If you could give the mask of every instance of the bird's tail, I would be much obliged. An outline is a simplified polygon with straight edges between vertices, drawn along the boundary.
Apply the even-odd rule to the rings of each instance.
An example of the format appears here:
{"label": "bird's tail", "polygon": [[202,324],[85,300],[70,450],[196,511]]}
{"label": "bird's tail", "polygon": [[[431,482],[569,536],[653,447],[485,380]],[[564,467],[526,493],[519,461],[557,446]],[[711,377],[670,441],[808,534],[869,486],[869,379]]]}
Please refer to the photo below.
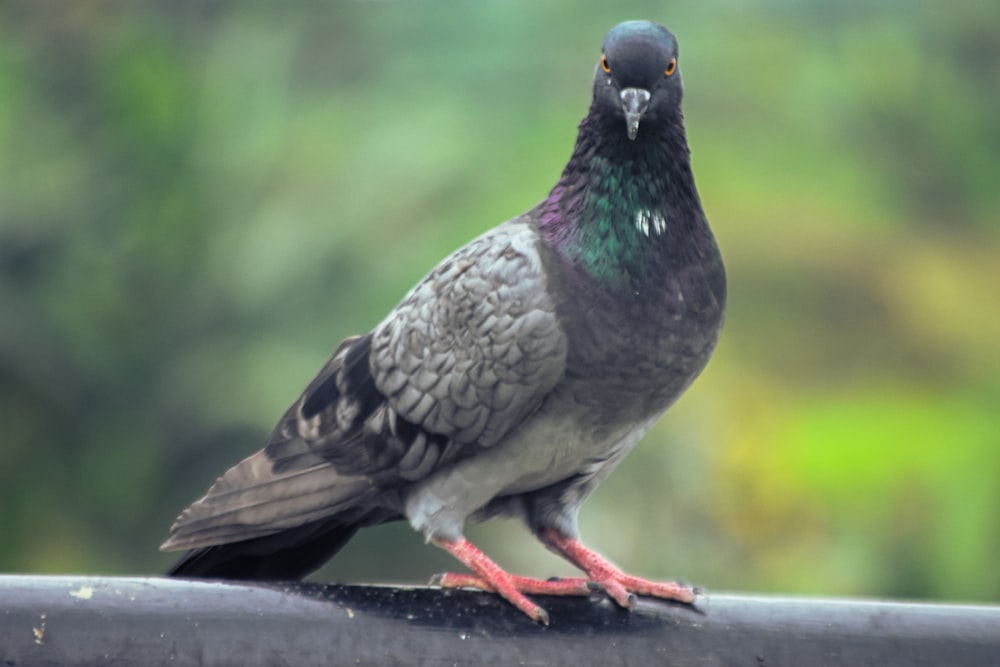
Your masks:
{"label": "bird's tail", "polygon": [[336,516],[269,535],[247,540],[193,549],[185,553],[167,572],[168,576],[179,577],[270,580],[296,580],[304,577],[318,568],[344,546],[365,522],[345,521]]}
{"label": "bird's tail", "polygon": [[168,572],[170,576],[239,579],[299,579],[316,569],[346,543],[360,527],[388,520],[394,517],[365,503],[376,492],[369,479],[360,476],[345,477],[338,474],[331,464],[303,456],[304,465],[299,468],[278,466],[265,449],[234,466],[215,482],[204,497],[187,508],[178,518],[161,550],[188,550]]}

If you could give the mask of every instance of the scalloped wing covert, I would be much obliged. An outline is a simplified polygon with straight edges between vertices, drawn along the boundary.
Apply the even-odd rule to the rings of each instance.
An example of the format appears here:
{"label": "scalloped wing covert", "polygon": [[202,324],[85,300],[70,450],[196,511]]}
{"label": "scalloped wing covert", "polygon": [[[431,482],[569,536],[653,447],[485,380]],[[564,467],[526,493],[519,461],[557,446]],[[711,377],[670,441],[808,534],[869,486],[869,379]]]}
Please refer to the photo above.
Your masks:
{"label": "scalloped wing covert", "polygon": [[513,220],[477,238],[450,256],[429,274],[374,331],[370,362],[375,384],[395,413],[425,430],[462,445],[474,442],[486,447],[493,445],[537,408],[564,373],[568,342],[556,316],[556,309],[545,278],[534,229],[525,221]]}
{"label": "scalloped wing covert", "polygon": [[480,236],[442,262],[369,334],[347,338],[278,424],[264,449],[233,467],[177,519],[164,549],[192,548],[266,535],[369,503],[380,491],[423,478],[452,461],[476,453],[468,446],[493,446],[537,409],[564,373],[567,346],[543,272],[534,229],[526,221],[514,220]]}

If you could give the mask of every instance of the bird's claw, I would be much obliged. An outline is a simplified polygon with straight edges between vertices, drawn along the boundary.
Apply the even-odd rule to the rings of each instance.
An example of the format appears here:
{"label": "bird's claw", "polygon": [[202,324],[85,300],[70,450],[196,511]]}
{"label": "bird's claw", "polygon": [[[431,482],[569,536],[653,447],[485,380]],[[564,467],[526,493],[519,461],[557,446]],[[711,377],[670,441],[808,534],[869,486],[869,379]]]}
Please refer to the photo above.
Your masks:
{"label": "bird's claw", "polygon": [[602,590],[620,606],[630,610],[634,608],[639,596],[651,597],[678,602],[696,607],[699,600],[707,598],[703,588],[695,588],[679,582],[656,582],[625,575],[616,577],[596,577],[594,584]]}
{"label": "bird's claw", "polygon": [[634,608],[636,599],[635,595],[627,590],[621,583],[612,578],[598,579],[593,582],[620,606],[627,609]]}
{"label": "bird's claw", "polygon": [[[554,577],[544,580],[529,577],[514,575],[508,575],[511,588],[521,593],[543,595],[576,595],[585,596],[596,590],[603,590],[599,584],[584,578],[568,578]],[[472,574],[440,573],[432,576],[430,585],[446,588],[471,588],[491,592],[497,592],[496,586],[485,578]]]}
{"label": "bird's claw", "polygon": [[496,585],[479,576],[470,574],[442,573],[433,575],[429,584],[447,588],[471,588],[498,594],[535,621],[545,625],[549,625],[549,616],[545,609],[533,602],[522,593],[535,591],[536,586],[531,584],[547,583],[525,577],[509,576],[509,586]]}
{"label": "bird's claw", "polygon": [[606,559],[582,544],[579,539],[562,533],[552,528],[545,528],[538,533],[539,538],[551,549],[564,557],[588,574],[589,578],[621,607],[628,609],[634,608],[638,596],[647,596],[693,604],[699,594],[693,588],[685,584],[674,582],[656,582],[629,575],[625,573]]}

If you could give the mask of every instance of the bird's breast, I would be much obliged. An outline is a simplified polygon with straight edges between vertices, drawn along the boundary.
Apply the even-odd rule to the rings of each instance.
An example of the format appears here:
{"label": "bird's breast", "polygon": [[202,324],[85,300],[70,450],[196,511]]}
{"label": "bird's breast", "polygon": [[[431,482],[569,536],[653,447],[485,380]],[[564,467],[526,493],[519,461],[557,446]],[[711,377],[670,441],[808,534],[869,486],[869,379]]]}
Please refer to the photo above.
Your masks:
{"label": "bird's breast", "polygon": [[587,290],[574,292],[566,309],[567,333],[569,340],[565,389],[573,394],[573,399],[588,406],[595,423],[646,418],[659,414],[675,401],[706,365],[719,337],[724,313],[725,285],[721,262],[714,259],[707,263],[695,263],[667,271],[629,291]]}

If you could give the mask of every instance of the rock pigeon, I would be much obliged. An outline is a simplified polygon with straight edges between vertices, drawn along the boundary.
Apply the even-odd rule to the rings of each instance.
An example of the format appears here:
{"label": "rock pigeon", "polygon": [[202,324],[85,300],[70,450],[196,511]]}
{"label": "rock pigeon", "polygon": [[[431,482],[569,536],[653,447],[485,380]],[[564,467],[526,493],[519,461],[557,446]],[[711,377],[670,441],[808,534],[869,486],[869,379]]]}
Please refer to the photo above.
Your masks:
{"label": "rock pigeon", "polygon": [[[726,291],[724,266],[695,187],[681,110],[682,86],[676,38],[665,27],[645,20],[617,24],[605,37],[593,79],[593,99],[568,163],[550,195],[532,209],[484,233],[442,261],[370,332],[346,339],[277,425],[263,449],[231,468],[178,517],[162,550],[189,550],[168,573],[173,576],[243,579],[298,579],[321,566],[362,527],[402,519],[471,569],[471,574],[442,574],[436,582],[445,587],[473,587],[499,594],[536,621],[548,623],[548,614],[525,594],[586,594],[598,587],[627,609],[639,594],[692,603],[696,592],[685,584],[652,582],[628,575],[579,542],[577,516],[581,504],[705,367],[722,327]],[[508,574],[463,536],[464,522],[499,516],[519,516],[544,545],[580,568],[587,576],[545,581]]]}

